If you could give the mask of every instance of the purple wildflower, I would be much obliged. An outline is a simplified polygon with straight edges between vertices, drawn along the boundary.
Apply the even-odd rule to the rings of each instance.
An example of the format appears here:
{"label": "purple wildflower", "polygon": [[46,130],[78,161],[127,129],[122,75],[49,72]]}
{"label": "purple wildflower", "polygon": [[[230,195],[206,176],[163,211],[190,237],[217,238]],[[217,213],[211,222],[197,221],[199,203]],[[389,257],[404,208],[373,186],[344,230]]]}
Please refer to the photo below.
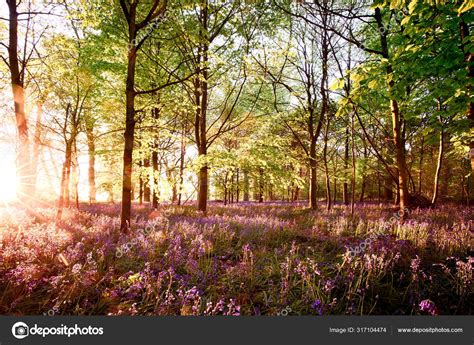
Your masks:
{"label": "purple wildflower", "polygon": [[311,308],[316,310],[316,312],[320,315],[324,314],[323,313],[323,309],[324,305],[322,303],[318,298],[312,305],[311,303]]}
{"label": "purple wildflower", "polygon": [[436,306],[434,302],[428,299],[425,299],[419,303],[419,306],[420,310],[428,313],[432,315],[438,315],[438,312]]}

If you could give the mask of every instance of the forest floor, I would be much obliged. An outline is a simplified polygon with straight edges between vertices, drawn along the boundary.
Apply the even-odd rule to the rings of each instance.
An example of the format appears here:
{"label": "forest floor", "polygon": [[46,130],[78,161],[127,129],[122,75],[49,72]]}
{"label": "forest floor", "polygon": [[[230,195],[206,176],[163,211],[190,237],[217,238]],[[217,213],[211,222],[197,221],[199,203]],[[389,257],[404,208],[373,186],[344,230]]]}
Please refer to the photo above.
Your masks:
{"label": "forest floor", "polygon": [[0,314],[45,315],[337,315],[354,314],[401,315],[424,314],[472,314],[474,306],[473,208],[452,204],[441,205],[437,208],[411,211],[403,224],[398,219],[392,205],[373,203],[357,204],[352,220],[349,206],[337,205],[329,212],[322,207],[316,211],[307,210],[303,204],[271,203],[242,203],[225,206],[211,202],[207,217],[195,211],[195,206],[165,206],[154,212],[136,205],[134,220],[128,235],[119,232],[119,206],[110,204],[81,205],[81,211],[66,209],[61,222],[55,222],[55,208],[37,208],[28,210],[13,206],[0,208]]}

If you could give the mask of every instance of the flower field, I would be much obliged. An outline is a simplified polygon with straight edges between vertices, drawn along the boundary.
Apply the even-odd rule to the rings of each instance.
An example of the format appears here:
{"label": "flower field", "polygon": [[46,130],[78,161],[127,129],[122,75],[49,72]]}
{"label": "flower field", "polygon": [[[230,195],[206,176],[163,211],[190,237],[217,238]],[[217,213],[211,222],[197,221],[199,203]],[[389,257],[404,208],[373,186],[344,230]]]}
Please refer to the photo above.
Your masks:
{"label": "flower field", "polygon": [[102,204],[91,206],[81,204],[81,211],[66,209],[61,222],[55,222],[55,208],[39,208],[27,211],[21,208],[5,207],[0,209],[0,314],[19,315],[315,315],[443,315],[472,314],[474,304],[473,273],[474,257],[472,249],[473,209],[456,205],[443,205],[433,209],[412,210],[404,222],[388,222],[395,211],[391,205],[372,203],[357,204],[352,219],[348,207],[338,204],[329,212],[323,209],[312,211],[300,204],[278,203],[243,203],[225,206],[213,202],[205,218],[191,206],[164,206],[156,212],[136,205],[132,227],[126,235],[119,231],[118,205]]}

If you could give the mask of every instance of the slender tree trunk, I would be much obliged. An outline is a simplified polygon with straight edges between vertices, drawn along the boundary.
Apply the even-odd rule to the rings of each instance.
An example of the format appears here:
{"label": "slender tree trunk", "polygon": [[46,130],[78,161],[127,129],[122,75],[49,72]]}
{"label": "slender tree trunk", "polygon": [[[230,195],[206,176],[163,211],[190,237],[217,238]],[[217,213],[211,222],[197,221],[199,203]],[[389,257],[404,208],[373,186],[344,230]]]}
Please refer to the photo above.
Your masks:
{"label": "slender tree trunk", "polygon": [[318,209],[317,208],[317,178],[316,174],[317,174],[316,151],[316,144],[313,139],[310,146],[310,198],[310,202],[309,207],[314,210]]}
{"label": "slender tree trunk", "polygon": [[431,201],[433,205],[435,205],[438,197],[439,183],[440,174],[442,166],[443,157],[444,149],[444,131],[441,129],[440,133],[439,150],[438,154],[437,165],[434,181],[434,185],[432,201]]}
{"label": "slender tree trunk", "polygon": [[247,170],[244,170],[244,197],[243,201],[248,202],[250,198],[249,197],[249,191],[250,187],[249,178]]}
{"label": "slender tree trunk", "polygon": [[165,161],[165,167],[164,165],[166,175],[168,182],[171,187],[172,194],[171,197],[171,203],[174,204],[177,202],[177,184],[176,173],[174,167],[168,167],[168,166]]}
{"label": "slender tree trunk", "polygon": [[65,154],[65,158],[62,169],[60,191],[56,219],[59,220],[61,219],[63,208],[69,206],[69,179],[71,167],[72,157],[72,141],[68,140],[66,144]]}
{"label": "slender tree trunk", "polygon": [[[297,186],[296,185],[292,201],[294,202],[298,201],[299,197],[300,188]],[[299,176],[302,177],[303,177],[304,173],[302,168],[300,168],[299,172]]]}
{"label": "slender tree trunk", "polygon": [[[365,171],[362,171],[362,175],[361,190],[359,201],[363,203],[365,191],[366,185],[366,180]],[[368,153],[367,152],[367,148],[365,144],[365,142],[363,142],[364,152],[364,159],[367,160]],[[365,162],[364,163],[365,165]]]}
{"label": "slender tree trunk", "polygon": [[391,102],[392,115],[393,129],[393,134],[396,147],[396,157],[398,169],[398,176],[399,188],[398,188],[400,197],[399,202],[400,210],[404,210],[409,204],[408,181],[407,168],[405,156],[404,140],[401,136],[401,123],[398,105],[397,101],[393,99]]}
{"label": "slender tree trunk", "polygon": [[144,196],[144,201],[148,203],[152,202],[151,201],[151,197],[150,178],[150,172],[151,168],[150,159],[148,156],[143,160],[144,174],[144,179],[143,184],[144,182],[144,188],[143,192]]}
{"label": "slender tree trunk", "polygon": [[324,28],[322,34],[321,45],[322,57],[321,55],[322,63],[321,69],[322,73],[320,89],[322,102],[321,107],[321,113],[320,117],[324,120],[326,120],[326,125],[324,139],[324,160],[326,180],[326,202],[327,210],[331,210],[331,197],[330,180],[327,157],[327,147],[330,124],[329,107],[329,99],[327,83],[328,83],[329,43],[330,45],[327,28],[328,14],[326,11],[322,16],[322,21]]}
{"label": "slender tree trunk", "polygon": [[345,140],[344,161],[344,174],[343,195],[343,202],[346,206],[347,205],[349,204],[348,191],[348,185],[347,181],[346,176],[348,170],[349,160],[349,126],[347,126],[345,132]]}
{"label": "slender tree trunk", "polygon": [[240,180],[239,182],[240,176],[240,170],[241,169],[237,168],[236,177],[236,203],[239,203],[240,191]]}
{"label": "slender tree trunk", "polygon": [[74,197],[75,205],[76,209],[79,209],[79,174],[80,174],[78,161],[77,146],[77,141],[75,138],[74,143],[74,158],[72,164],[72,171],[74,190]]}
{"label": "slender tree trunk", "polygon": [[232,171],[231,180],[230,199],[230,203],[233,204],[234,202],[234,193],[235,189],[234,180],[234,174]]}
{"label": "slender tree trunk", "polygon": [[[155,134],[153,139],[152,150],[152,174],[153,178],[152,201],[152,205],[153,209],[157,209],[159,204],[159,181],[161,173],[161,165],[159,162],[158,150],[159,148],[159,135]],[[154,107],[151,112],[153,119],[157,121],[160,115],[158,107]]]}
{"label": "slender tree trunk", "polygon": [[172,187],[172,196],[171,200],[174,205],[177,201],[177,186],[175,177],[175,173],[170,174],[171,180],[170,182]]}
{"label": "slender tree trunk", "polygon": [[253,193],[253,200],[258,201],[259,199],[259,179],[260,178],[256,177],[252,179],[253,187],[252,189]]}
{"label": "slender tree trunk", "polygon": [[419,167],[418,186],[418,194],[421,195],[422,195],[422,177],[423,167],[424,149],[424,137],[422,137],[421,140],[420,156],[419,163]]}
{"label": "slender tree trunk", "polygon": [[184,182],[184,164],[186,148],[185,137],[185,125],[183,125],[181,136],[180,158],[179,177],[179,189],[178,200],[177,204],[181,206],[183,192]]}
{"label": "slender tree trunk", "polygon": [[263,168],[260,168],[259,173],[260,171],[259,182],[259,198],[258,196],[259,203],[263,203],[264,199],[264,172]]}
{"label": "slender tree trunk", "polygon": [[123,170],[122,193],[121,222],[121,230],[126,233],[130,227],[131,213],[132,189],[133,148],[134,144],[135,126],[136,122],[135,117],[135,99],[136,95],[135,86],[135,74],[137,51],[134,41],[136,37],[135,18],[135,14],[129,24],[129,47],[127,73],[126,92],[126,122],[124,136]]}
{"label": "slender tree trunk", "polygon": [[[349,145],[351,141],[352,168],[351,185],[352,194],[355,189],[355,174],[354,165],[355,161],[354,140],[354,116],[355,108],[353,105],[353,111],[347,121],[347,126],[345,130],[345,142],[344,163],[344,167],[345,171],[344,174],[343,201],[345,205],[349,205],[348,187],[347,178],[349,173],[348,169],[349,163]],[[351,76],[349,72],[346,77],[345,88],[345,94],[348,99],[351,93]],[[352,68],[352,62],[351,58],[352,46],[350,43],[348,47],[347,62],[347,70],[350,72]],[[351,201],[351,216],[353,216],[354,210],[354,200],[352,196]],[[350,127],[350,133],[348,132]]]}
{"label": "slender tree trunk", "polygon": [[128,26],[128,56],[127,67],[126,94],[126,120],[124,136],[123,170],[122,193],[121,226],[122,232],[127,232],[130,226],[131,214],[132,192],[132,180],[133,158],[134,140],[136,120],[135,117],[135,100],[137,93],[135,90],[135,74],[137,58],[137,52],[148,36],[146,35],[137,39],[138,30],[145,28],[152,20],[159,21],[163,19],[162,15],[166,12],[167,1],[153,0],[148,14],[142,22],[137,22],[137,8],[140,1],[133,1],[119,0],[122,11]]}
{"label": "slender tree trunk", "polygon": [[326,153],[325,154],[324,162],[325,168],[325,176],[326,196],[326,204],[327,210],[330,210],[331,208],[332,203],[331,198],[330,178],[328,168]]}
{"label": "slender tree trunk", "polygon": [[208,32],[208,7],[207,0],[202,1],[200,12],[200,21],[202,25],[200,36],[203,39],[198,52],[198,65],[197,76],[195,79],[195,95],[197,110],[195,125],[196,139],[198,146],[198,153],[204,162],[199,171],[198,210],[207,213],[208,189],[208,164],[206,160],[207,152],[207,118],[208,96],[208,82],[209,76],[208,63],[209,58],[208,54],[209,48],[208,37],[205,37]]}
{"label": "slender tree trunk", "polygon": [[18,44],[18,13],[17,11],[18,1],[8,0],[7,2],[9,9],[9,42],[8,46],[9,66],[11,78],[14,107],[19,142],[19,146],[17,156],[17,171],[18,187],[17,192],[19,200],[27,201],[31,195],[30,158],[27,118],[25,110],[24,69],[25,66],[20,67],[20,60],[18,54],[19,49]]}
{"label": "slender tree trunk", "polygon": [[159,188],[158,184],[159,178],[159,172],[158,155],[157,148],[155,144],[153,149],[152,156],[152,174],[153,178],[152,199],[152,208],[157,210],[159,202],[158,197],[159,192],[158,188]]}
{"label": "slender tree trunk", "polygon": [[93,130],[93,124],[89,121],[86,120],[86,126],[85,124],[88,149],[88,173],[89,195],[89,203],[96,203],[96,197],[97,191],[96,193],[95,172],[95,161],[96,151],[95,140]]}
{"label": "slender tree trunk", "polygon": [[143,192],[144,188],[143,173],[142,174],[143,166],[143,160],[140,160],[139,163],[140,172],[139,181],[139,204],[140,206],[143,205]]}
{"label": "slender tree trunk", "polygon": [[205,213],[207,211],[208,189],[208,168],[209,167],[205,166],[200,168],[199,175],[199,183],[198,204],[198,210],[199,210]]}
{"label": "slender tree trunk", "polygon": [[466,189],[466,206],[469,206],[470,204],[470,183],[472,174],[467,176]]}
{"label": "slender tree trunk", "polygon": [[70,207],[70,184],[72,168],[72,157],[73,156],[69,157],[68,166],[66,170],[65,182],[64,197],[63,195],[64,205],[66,207]]}
{"label": "slender tree trunk", "polygon": [[380,204],[381,201],[381,182],[380,173],[381,172],[377,171],[377,199]]}
{"label": "slender tree trunk", "polygon": [[356,165],[355,144],[355,139],[354,134],[355,130],[354,121],[354,112],[352,112],[351,115],[351,138],[352,168],[351,189],[351,217],[355,216],[354,215],[355,205],[355,199],[356,179]]}
{"label": "slender tree trunk", "polygon": [[228,197],[228,189],[227,187],[228,173],[227,170],[224,178],[224,203],[225,207],[227,205]]}
{"label": "slender tree trunk", "polygon": [[[464,19],[464,14],[462,14],[460,24],[460,34],[462,42],[461,47],[464,54],[464,59],[467,65],[466,67],[467,71],[466,95],[467,99],[467,116],[469,123],[469,127],[470,129],[474,128],[474,102],[471,95],[472,89],[472,82],[474,79],[474,55],[470,49],[466,48],[466,44],[468,44],[468,40],[470,36],[470,29],[468,23]],[[474,138],[471,138],[469,145],[470,147],[470,157],[472,173],[474,174]]]}
{"label": "slender tree trunk", "polygon": [[[390,103],[391,115],[392,119],[393,139],[396,150],[396,159],[398,171],[398,182],[399,206],[401,211],[404,211],[409,204],[408,181],[407,169],[404,144],[405,145],[401,127],[403,120],[399,108],[398,102],[395,98],[391,98]],[[382,22],[382,16],[380,8],[376,6],[375,11],[375,17],[380,34],[381,49],[383,53],[384,58],[389,59],[388,43],[387,38],[387,32]],[[389,64],[386,69],[388,90],[390,95],[395,85],[393,75],[393,67]]]}
{"label": "slender tree trunk", "polygon": [[331,196],[330,180],[328,164],[327,153],[328,140],[329,126],[330,122],[329,117],[328,117],[325,130],[324,141],[323,156],[325,172],[326,195],[326,204],[327,210],[330,210],[332,205]]}

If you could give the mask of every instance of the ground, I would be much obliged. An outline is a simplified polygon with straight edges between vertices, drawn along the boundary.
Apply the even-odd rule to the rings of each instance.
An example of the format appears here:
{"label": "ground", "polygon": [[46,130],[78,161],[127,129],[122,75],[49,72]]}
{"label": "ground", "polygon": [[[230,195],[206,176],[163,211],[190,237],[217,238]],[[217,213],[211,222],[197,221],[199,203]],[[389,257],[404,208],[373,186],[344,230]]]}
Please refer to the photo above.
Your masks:
{"label": "ground", "polygon": [[433,209],[411,210],[403,224],[391,204],[367,203],[357,204],[352,220],[348,206],[337,205],[329,212],[322,207],[315,211],[308,210],[304,204],[276,203],[241,203],[227,206],[212,202],[207,216],[198,213],[193,206],[163,206],[154,212],[137,204],[130,232],[124,234],[119,232],[119,204],[80,205],[80,211],[68,208],[60,222],[55,222],[55,208],[0,207],[0,314],[23,315],[322,315],[375,314],[379,315],[458,314],[472,314],[474,303],[473,274],[474,256],[472,250],[473,208],[452,204],[443,205]]}

